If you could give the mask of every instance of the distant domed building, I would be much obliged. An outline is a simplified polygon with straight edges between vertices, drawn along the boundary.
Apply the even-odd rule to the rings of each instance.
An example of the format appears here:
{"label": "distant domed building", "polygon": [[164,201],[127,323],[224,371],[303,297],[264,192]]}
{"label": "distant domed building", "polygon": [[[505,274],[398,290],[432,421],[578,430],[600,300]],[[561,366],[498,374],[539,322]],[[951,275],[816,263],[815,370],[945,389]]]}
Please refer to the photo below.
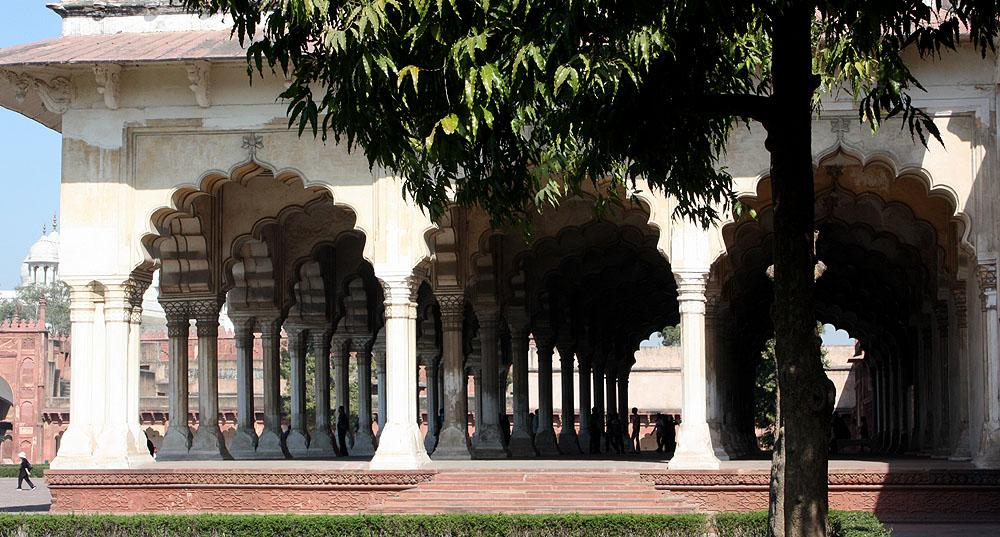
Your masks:
{"label": "distant domed building", "polygon": [[46,233],[46,227],[43,226],[41,237],[32,245],[27,256],[22,263],[21,272],[21,285],[39,284],[46,285],[58,281],[59,249],[59,237],[56,220],[53,216],[52,232]]}

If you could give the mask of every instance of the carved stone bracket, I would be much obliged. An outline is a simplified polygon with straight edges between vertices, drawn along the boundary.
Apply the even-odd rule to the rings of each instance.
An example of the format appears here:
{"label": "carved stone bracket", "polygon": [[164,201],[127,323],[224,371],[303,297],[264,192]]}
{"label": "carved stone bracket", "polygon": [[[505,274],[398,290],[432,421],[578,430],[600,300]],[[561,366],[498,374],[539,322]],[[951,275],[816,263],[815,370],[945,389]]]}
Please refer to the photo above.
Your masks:
{"label": "carved stone bracket", "polygon": [[24,101],[29,90],[36,90],[43,105],[51,113],[64,114],[69,108],[73,94],[73,87],[71,81],[65,77],[55,77],[48,81],[36,78],[27,74],[10,71],[3,71],[4,77],[15,87],[15,98],[19,103]]}
{"label": "carved stone bracket", "polygon": [[211,106],[210,96],[211,74],[211,64],[206,61],[199,61],[186,64],[185,66],[189,82],[192,83],[188,86],[194,94],[199,107],[206,108]]}
{"label": "carved stone bracket", "polygon": [[122,69],[121,65],[111,64],[99,64],[94,67],[94,71],[98,94],[102,95],[107,108],[114,110],[118,109],[119,105],[118,100],[120,92],[120,74]]}

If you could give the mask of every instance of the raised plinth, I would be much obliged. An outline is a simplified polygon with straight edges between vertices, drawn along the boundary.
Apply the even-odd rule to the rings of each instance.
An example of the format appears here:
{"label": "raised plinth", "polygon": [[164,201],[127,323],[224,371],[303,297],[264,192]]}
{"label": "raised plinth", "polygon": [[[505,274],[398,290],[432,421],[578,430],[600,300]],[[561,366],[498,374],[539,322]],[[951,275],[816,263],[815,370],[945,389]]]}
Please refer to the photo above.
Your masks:
{"label": "raised plinth", "polygon": [[370,512],[399,493],[431,479],[435,473],[428,471],[334,471],[230,470],[220,471],[164,469],[145,469],[124,471],[76,470],[48,471],[45,476],[52,496],[52,513],[194,513],[198,512],[229,513],[350,513]]}

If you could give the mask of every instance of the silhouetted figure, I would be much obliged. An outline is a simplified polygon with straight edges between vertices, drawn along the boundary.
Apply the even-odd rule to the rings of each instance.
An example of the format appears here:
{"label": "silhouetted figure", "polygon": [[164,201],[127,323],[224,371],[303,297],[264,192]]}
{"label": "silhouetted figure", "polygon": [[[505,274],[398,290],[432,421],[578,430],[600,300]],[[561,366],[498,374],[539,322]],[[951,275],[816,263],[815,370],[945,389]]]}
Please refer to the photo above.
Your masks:
{"label": "silhouetted figure", "polygon": [[678,423],[672,415],[665,416],[664,441],[664,451],[672,453],[676,450],[676,424]]}
{"label": "silhouetted figure", "polygon": [[834,413],[831,422],[832,433],[831,450],[830,448],[831,453],[837,453],[839,448],[840,441],[849,440],[851,436],[849,427],[842,417],[839,413]]}
{"label": "silhouetted figure", "polygon": [[155,446],[151,440],[151,439],[147,437],[147,446],[146,446],[149,452],[151,457],[155,457]]}
{"label": "silhouetted figure", "polygon": [[601,448],[602,426],[598,408],[593,406],[589,418],[590,444],[590,454],[597,454],[601,452]]}
{"label": "silhouetted figure", "polygon": [[499,416],[500,429],[503,445],[507,446],[509,443],[511,432],[511,424],[507,414],[502,412]]}
{"label": "silhouetted figure", "polygon": [[20,459],[20,464],[17,488],[18,491],[22,490],[22,483],[26,481],[32,490],[35,486],[30,479],[30,471],[32,470],[32,466],[29,462],[25,453],[21,451],[18,455]]}
{"label": "silhouetted figure", "polygon": [[528,421],[530,435],[534,438],[537,432],[538,425],[536,415],[534,412],[529,412]]}
{"label": "silhouetted figure", "polygon": [[610,446],[609,453],[613,449],[616,454],[621,454],[624,450],[624,441],[623,436],[622,423],[617,414],[618,413],[610,413],[608,418],[607,433],[608,438],[610,441]]}
{"label": "silhouetted figure", "polygon": [[640,417],[638,414],[638,409],[633,406],[630,417],[631,431],[630,440],[636,453],[641,453],[639,440],[640,434]]}
{"label": "silhouetted figure", "polygon": [[658,412],[655,417],[654,426],[654,434],[656,442],[656,452],[664,452],[665,439],[666,419],[664,415]]}
{"label": "silhouetted figure", "polygon": [[348,455],[347,444],[347,437],[349,430],[349,419],[343,406],[339,406],[337,412],[337,433],[339,449],[339,454],[342,458]]}
{"label": "silhouetted figure", "polygon": [[444,410],[440,408],[436,418],[435,427],[435,435],[439,434],[443,425],[444,415]]}

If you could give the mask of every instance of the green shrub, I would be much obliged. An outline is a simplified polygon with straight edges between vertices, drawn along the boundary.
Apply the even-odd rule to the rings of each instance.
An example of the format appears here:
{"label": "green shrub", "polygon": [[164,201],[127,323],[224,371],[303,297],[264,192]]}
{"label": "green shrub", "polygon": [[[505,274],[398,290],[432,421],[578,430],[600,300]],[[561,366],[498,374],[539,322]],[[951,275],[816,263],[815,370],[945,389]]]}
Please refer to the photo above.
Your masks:
{"label": "green shrub", "polygon": [[704,515],[509,515],[458,514],[421,516],[399,515],[152,515],[120,516],[104,515],[82,516],[67,515],[35,516],[0,515],[0,537],[75,537],[99,535],[117,537],[163,537],[170,536],[193,537],[247,537],[254,536],[309,537],[325,535],[394,537],[405,536],[491,537],[513,535],[521,537],[585,536],[604,537],[700,537],[706,533],[707,519]]}
{"label": "green shrub", "polygon": [[[831,511],[829,517],[829,528],[831,537],[889,537],[890,533],[873,514],[862,512],[840,511]],[[768,521],[767,512],[749,512],[747,513],[720,513],[715,516],[713,521],[718,537],[766,537],[768,532]]]}
{"label": "green shrub", "polygon": [[[0,478],[14,478],[18,477],[19,471],[19,465],[0,465]],[[30,473],[32,477],[42,477],[44,471],[48,469],[49,465],[47,464],[40,463],[38,464],[34,464]]]}

